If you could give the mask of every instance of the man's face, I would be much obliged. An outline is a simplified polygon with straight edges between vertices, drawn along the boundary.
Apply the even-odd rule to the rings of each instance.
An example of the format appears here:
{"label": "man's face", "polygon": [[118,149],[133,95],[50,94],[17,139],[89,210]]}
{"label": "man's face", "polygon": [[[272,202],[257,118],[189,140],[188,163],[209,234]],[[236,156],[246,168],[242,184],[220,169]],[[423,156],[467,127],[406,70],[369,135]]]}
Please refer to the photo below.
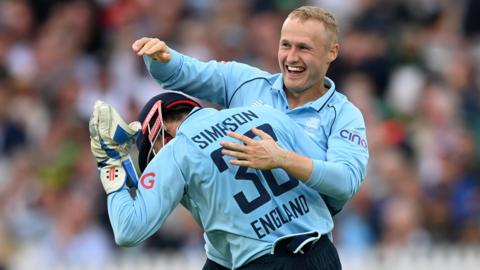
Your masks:
{"label": "man's face", "polygon": [[331,37],[321,22],[312,19],[304,21],[294,18],[287,18],[282,27],[278,53],[278,58],[281,71],[283,75],[284,86],[289,91],[295,94],[300,94],[307,90],[318,90],[323,91],[323,80],[329,65],[336,57],[338,53],[338,44],[330,42]]}

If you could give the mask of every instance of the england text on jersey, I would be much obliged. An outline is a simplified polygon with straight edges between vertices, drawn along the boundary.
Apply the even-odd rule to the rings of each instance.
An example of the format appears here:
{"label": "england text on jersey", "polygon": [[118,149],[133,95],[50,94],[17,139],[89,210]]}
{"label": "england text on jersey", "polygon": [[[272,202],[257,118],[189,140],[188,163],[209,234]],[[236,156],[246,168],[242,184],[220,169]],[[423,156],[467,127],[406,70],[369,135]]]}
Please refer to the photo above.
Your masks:
{"label": "england text on jersey", "polygon": [[259,118],[255,113],[250,110],[245,111],[241,111],[237,113],[231,115],[213,125],[208,128],[201,131],[196,135],[191,137],[191,140],[197,144],[201,149],[205,149],[208,145],[227,135],[227,131],[235,131],[242,125],[252,121]]}
{"label": "england text on jersey", "polygon": [[255,220],[250,223],[258,238],[260,239],[264,237],[282,226],[287,223],[304,215],[309,212],[309,207],[306,199],[304,195],[300,195],[293,200],[288,201],[288,202],[276,207],[267,213],[263,216]]}

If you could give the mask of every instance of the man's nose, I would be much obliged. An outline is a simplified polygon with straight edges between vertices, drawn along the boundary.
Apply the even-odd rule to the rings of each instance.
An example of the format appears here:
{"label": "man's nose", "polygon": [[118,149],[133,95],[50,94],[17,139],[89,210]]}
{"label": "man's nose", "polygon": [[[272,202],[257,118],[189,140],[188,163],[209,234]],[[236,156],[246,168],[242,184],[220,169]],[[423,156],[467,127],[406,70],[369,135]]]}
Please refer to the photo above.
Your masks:
{"label": "man's nose", "polygon": [[299,57],[298,56],[298,50],[296,48],[292,48],[288,51],[287,58],[287,62],[294,62],[298,61]]}

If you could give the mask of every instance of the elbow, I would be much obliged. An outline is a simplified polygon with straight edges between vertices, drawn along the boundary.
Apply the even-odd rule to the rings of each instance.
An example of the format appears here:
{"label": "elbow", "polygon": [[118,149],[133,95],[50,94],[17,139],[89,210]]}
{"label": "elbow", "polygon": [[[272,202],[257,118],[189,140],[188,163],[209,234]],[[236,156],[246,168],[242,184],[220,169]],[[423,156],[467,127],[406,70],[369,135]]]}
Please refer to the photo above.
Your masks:
{"label": "elbow", "polygon": [[338,198],[342,200],[350,200],[358,191],[360,187],[360,185],[362,181],[361,176],[360,176],[351,168],[349,168],[350,172],[346,175],[349,175],[347,182],[348,184],[344,186],[345,188],[341,190],[339,190]]}
{"label": "elbow", "polygon": [[341,191],[340,191],[338,195],[337,194],[337,199],[344,201],[348,201],[349,200],[355,195],[357,191],[354,189],[346,189]]}
{"label": "elbow", "polygon": [[351,186],[336,189],[334,193],[334,194],[329,195],[331,196],[338,200],[343,201],[347,201],[351,199],[356,193],[356,189],[352,186],[354,185],[349,185]]}
{"label": "elbow", "polygon": [[125,247],[132,247],[138,245],[141,241],[138,236],[134,233],[134,229],[133,231],[132,228],[127,229],[127,227],[114,227],[114,235],[115,241],[118,246]]}
{"label": "elbow", "polygon": [[131,237],[130,237],[126,234],[115,234],[115,241],[118,246],[123,247],[132,247],[137,245],[138,243],[136,240]]}

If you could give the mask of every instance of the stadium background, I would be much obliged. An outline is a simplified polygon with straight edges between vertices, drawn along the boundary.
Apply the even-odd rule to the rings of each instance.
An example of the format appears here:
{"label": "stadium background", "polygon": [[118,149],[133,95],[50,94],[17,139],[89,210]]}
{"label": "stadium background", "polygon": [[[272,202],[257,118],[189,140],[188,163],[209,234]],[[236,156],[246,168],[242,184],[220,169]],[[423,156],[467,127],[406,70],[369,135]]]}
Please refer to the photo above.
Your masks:
{"label": "stadium background", "polygon": [[106,211],[105,195],[99,183],[94,161],[90,153],[87,123],[95,99],[102,99],[114,105],[126,119],[132,120],[145,101],[161,89],[147,74],[141,59],[129,49],[133,41],[142,36],[158,37],[177,50],[200,59],[234,60],[249,63],[273,72],[277,71],[276,51],[281,23],[290,10],[304,4],[323,6],[335,14],[340,26],[341,52],[328,74],[363,113],[367,124],[370,155],[368,175],[360,191],[335,220],[335,241],[346,269],[477,269],[480,264],[480,75],[480,1],[466,0],[310,0],[98,0],[94,1],[0,0],[0,269],[200,269],[204,259],[201,232],[185,210],[178,208],[160,231],[140,247],[127,249],[115,247]]}

